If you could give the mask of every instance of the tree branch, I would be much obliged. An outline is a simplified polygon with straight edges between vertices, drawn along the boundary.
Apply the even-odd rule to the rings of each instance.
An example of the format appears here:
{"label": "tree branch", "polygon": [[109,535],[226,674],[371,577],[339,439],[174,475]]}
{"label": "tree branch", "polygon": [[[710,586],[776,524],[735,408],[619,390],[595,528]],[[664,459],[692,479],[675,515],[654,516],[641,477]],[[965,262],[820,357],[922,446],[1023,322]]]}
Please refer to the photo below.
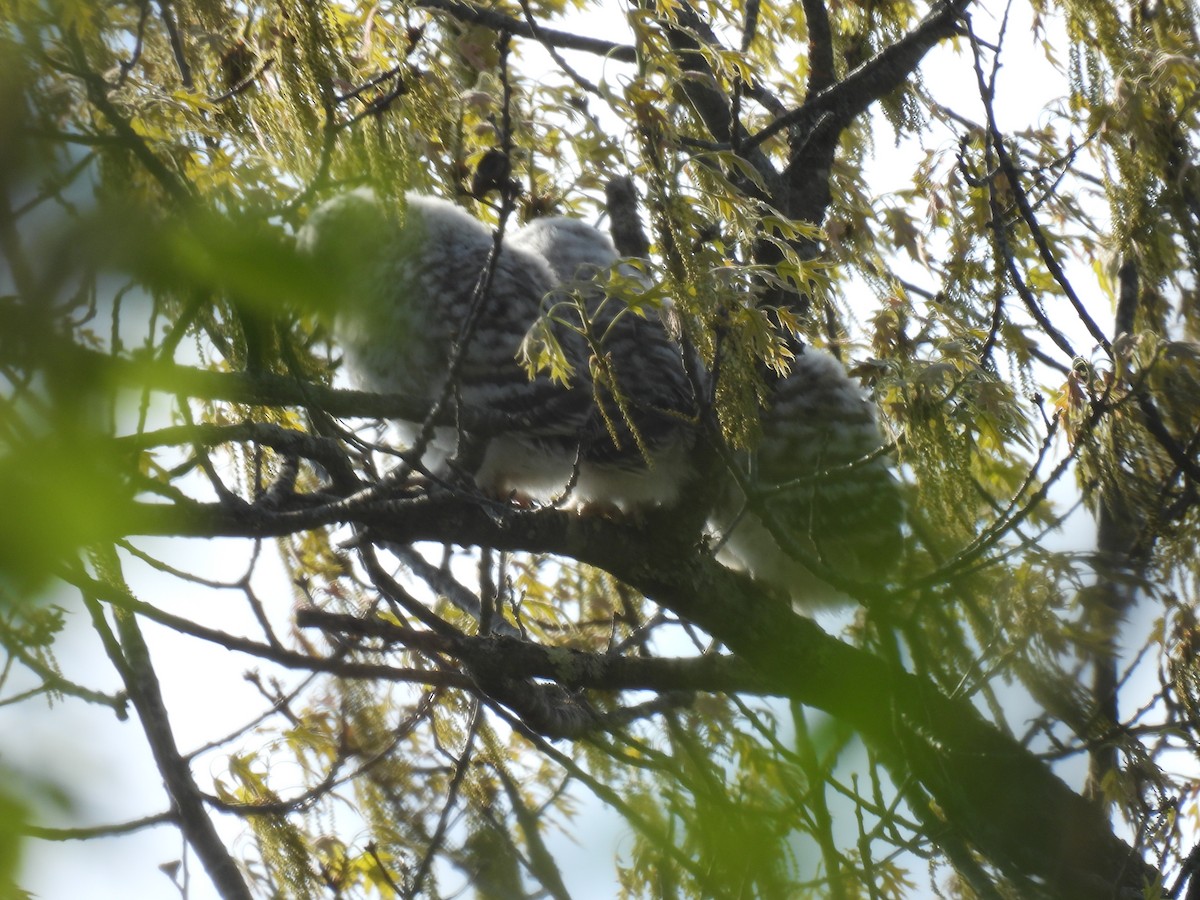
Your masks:
{"label": "tree branch", "polygon": [[808,37],[808,61],[809,73],[806,96],[812,97],[829,87],[834,81],[834,62],[832,37],[828,12],[823,0],[802,0]]}
{"label": "tree branch", "polygon": [[633,179],[627,176],[619,176],[609,180],[605,186],[606,208],[610,223],[610,231],[614,245],[619,254],[630,257],[648,259],[650,254],[650,243],[639,216],[637,191]]}
{"label": "tree branch", "polygon": [[717,654],[690,658],[656,658],[593,653],[562,647],[549,648],[520,638],[506,636],[446,638],[377,618],[368,619],[309,608],[297,612],[296,625],[334,633],[376,638],[431,653],[441,653],[460,659],[471,669],[502,670],[511,678],[548,678],[569,689],[587,688],[610,691],[635,690],[767,694],[772,686],[742,660]]}
{"label": "tree branch", "polygon": [[804,132],[810,130],[824,114],[832,113],[843,126],[875,102],[901,85],[918,66],[928,51],[940,41],[958,31],[958,20],[973,0],[943,0],[936,9],[925,17],[913,31],[852,71],[845,78],[813,96],[808,97],[802,105],[773,121],[746,141],[747,148],[756,147],[788,128]]}
{"label": "tree branch", "polygon": [[[178,750],[158,680],[144,639],[133,615],[127,611],[118,610],[115,616],[117,628],[115,641],[105,641],[110,658],[123,678],[129,696],[137,712],[158,769],[162,775],[182,832],[204,866],[214,885],[224,900],[252,900],[250,892],[235,862],[213,824],[187,762]],[[120,577],[115,549],[96,549],[93,557],[98,568],[106,573],[105,582],[112,583]],[[94,600],[89,599],[97,626],[101,627],[102,616]]]}
{"label": "tree branch", "polygon": [[[420,422],[429,414],[429,404],[413,396],[398,394],[386,395],[331,388],[264,372],[218,372],[157,360],[133,360],[63,343],[53,348],[50,358],[55,364],[68,366],[79,383],[103,383],[135,387],[198,399],[274,407],[303,407],[314,405],[333,417],[393,419]],[[284,452],[315,453],[311,458],[320,460],[331,447],[325,440],[280,428],[273,431],[267,426],[248,423],[230,428],[247,427],[247,434],[263,438],[263,442]],[[495,414],[483,408],[444,409],[434,424],[461,424],[463,428],[484,437],[513,429],[513,418]],[[176,441],[184,433],[163,429],[157,438],[125,437],[117,439],[136,449],[145,448],[152,440]],[[220,432],[198,431],[216,441]],[[208,426],[177,426],[182,429],[202,429]]]}
{"label": "tree branch", "polygon": [[190,204],[193,198],[190,186],[166,166],[152,150],[108,98],[109,84],[89,67],[85,50],[74,30],[68,28],[64,33],[64,39],[76,67],[75,74],[83,81],[89,100],[113,129],[118,139],[133,154],[171,199],[182,205]]}
{"label": "tree branch", "polygon": [[[353,508],[353,516],[387,540],[405,543],[421,540],[560,554],[605,569],[722,642],[787,696],[835,715],[856,728],[902,779],[915,775],[940,805],[948,820],[985,856],[1018,879],[1033,873],[1064,898],[1094,898],[1099,884],[1137,888],[1155,877],[1130,847],[1113,835],[1104,817],[1019,743],[987,723],[967,701],[945,697],[925,679],[890,668],[884,661],[827,636],[815,623],[770,600],[744,576],[728,571],[694,548],[689,536],[676,534],[652,513],[641,527],[585,518],[556,510],[510,510],[447,498],[369,503]],[[273,512],[196,504],[186,509],[143,505],[130,519],[142,533],[267,536],[339,521],[350,509]]]}
{"label": "tree branch", "polygon": [[545,45],[561,49],[577,50],[626,62],[636,62],[636,54],[633,47],[605,40],[583,36],[538,26],[536,35],[528,23],[516,18],[460,0],[416,0],[415,7],[446,12],[458,20],[484,25],[500,32],[506,31],[515,36],[535,40]]}
{"label": "tree branch", "polygon": [[468,678],[457,673],[420,669],[405,669],[379,664],[348,661],[339,656],[323,657],[284,649],[204,626],[161,610],[107,583],[91,579],[81,572],[62,573],[64,580],[76,586],[82,591],[115,607],[144,617],[181,633],[205,640],[227,649],[270,661],[286,668],[306,671],[331,673],[343,678],[409,683],[439,687],[468,688],[472,685]]}
{"label": "tree branch", "polygon": [[[399,559],[412,573],[425,582],[434,590],[445,597],[454,606],[471,617],[482,625],[483,605],[478,596],[454,578],[452,574],[431,564],[412,547],[396,544],[388,547],[389,551]],[[503,618],[496,615],[490,623],[490,628],[493,633],[515,638],[520,638],[521,631]]]}
{"label": "tree branch", "polygon": [[979,41],[971,31],[970,36],[975,57],[975,72],[980,94],[987,116],[989,138],[996,156],[1000,169],[1004,174],[1018,210],[1029,231],[1043,263],[1070,302],[1080,320],[1095,340],[1111,357],[1111,345],[1107,336],[1089,313],[1072,286],[1048,241],[1021,181],[1021,175],[1008,151],[996,121],[990,89],[982,71],[981,52]]}
{"label": "tree branch", "polygon": [[253,422],[242,422],[231,424],[217,424],[207,423],[171,426],[152,431],[117,437],[114,441],[119,451],[137,452],[157,447],[189,445],[211,447],[227,443],[250,443],[271,448],[286,456],[295,456],[329,465],[340,465],[345,459],[345,452],[335,440],[306,432],[269,423]]}
{"label": "tree branch", "polygon": [[54,828],[30,825],[21,826],[21,833],[38,839],[50,841],[89,840],[99,837],[106,837],[127,834],[146,828],[166,824],[178,824],[178,814],[172,810],[138,819],[109,825],[90,826],[74,828]]}
{"label": "tree branch", "polygon": [[541,837],[542,818],[536,810],[529,808],[517,785],[501,765],[495,765],[494,770],[508,798],[510,806],[525,839],[529,857],[529,869],[536,876],[547,892],[555,900],[571,900],[563,880],[553,855]]}
{"label": "tree branch", "polygon": [[[716,141],[732,146],[737,145],[739,154],[752,166],[766,187],[767,199],[777,197],[781,183],[779,173],[769,158],[755,145],[748,145],[736,131],[742,127],[732,116],[728,97],[714,86],[715,76],[700,50],[700,44],[690,32],[704,32],[708,27],[689,4],[682,2],[676,10],[682,28],[665,23],[663,26],[671,46],[678,56],[681,67],[695,76],[682,78],[678,84],[679,90]],[[740,183],[748,196],[759,196],[763,192],[734,173],[735,183]]]}

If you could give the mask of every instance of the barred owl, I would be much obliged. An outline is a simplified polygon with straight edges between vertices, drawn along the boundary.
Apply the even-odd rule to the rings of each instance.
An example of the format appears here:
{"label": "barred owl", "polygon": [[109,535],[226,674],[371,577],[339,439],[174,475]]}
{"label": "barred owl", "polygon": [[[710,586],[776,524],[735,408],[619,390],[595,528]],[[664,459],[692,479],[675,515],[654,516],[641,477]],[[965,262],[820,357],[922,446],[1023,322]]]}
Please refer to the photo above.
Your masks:
{"label": "barred owl", "polygon": [[[566,216],[536,219],[513,234],[507,246],[536,253],[547,260],[558,281],[558,291],[548,299],[551,303],[577,291],[598,346],[595,350],[571,327],[558,332],[579,371],[590,372],[593,403],[581,437],[578,479],[572,494],[578,504],[612,505],[626,509],[674,502],[683,483],[693,472],[690,453],[696,437],[696,401],[678,348],[658,316],[645,317],[631,310],[620,296],[610,296],[604,285],[614,268],[631,283],[643,281],[636,267],[617,265],[619,257],[609,237],[584,222]],[[576,328],[584,328],[577,307],[565,314]]]}
{"label": "barred owl", "polygon": [[[899,557],[902,510],[898,489],[885,458],[877,454],[884,444],[871,405],[834,356],[804,347],[792,362],[790,373],[774,383],[761,419],[762,436],[750,466],[751,486],[759,492],[764,509],[803,553],[853,580],[867,581],[884,577]],[[746,509],[746,497],[737,485],[730,485],[709,524],[724,542],[718,551],[718,560],[786,593],[796,607],[812,609],[846,601],[846,597],[789,555],[755,513]]]}
{"label": "barred owl", "polygon": [[[360,189],[334,197],[316,209],[298,235],[298,247],[337,269],[343,284],[335,326],[350,376],[360,388],[380,393],[403,393],[434,403],[444,392],[453,359],[494,242],[489,229],[461,208],[439,199],[409,193],[402,223],[397,223],[370,190]],[[465,346],[453,397],[462,408],[504,424],[498,433],[485,436],[483,452],[473,454],[470,466],[480,487],[500,494],[516,490],[533,496],[565,485],[570,478],[578,435],[588,417],[588,391],[569,390],[542,375],[531,380],[516,358],[522,341],[555,279],[545,261],[535,253],[505,245],[497,257],[490,286],[478,308],[474,337]],[[463,452],[452,429],[442,428],[427,465],[437,468],[443,456]]]}

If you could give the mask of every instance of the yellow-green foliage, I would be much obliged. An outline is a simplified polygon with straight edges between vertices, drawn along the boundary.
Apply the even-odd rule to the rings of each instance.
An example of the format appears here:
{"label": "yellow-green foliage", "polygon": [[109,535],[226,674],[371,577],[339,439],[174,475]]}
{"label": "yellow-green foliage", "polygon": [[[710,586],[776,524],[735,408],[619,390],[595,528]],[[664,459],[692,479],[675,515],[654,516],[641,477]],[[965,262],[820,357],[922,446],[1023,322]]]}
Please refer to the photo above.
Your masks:
{"label": "yellow-green foliage", "polygon": [[[1027,742],[1059,759],[1114,741],[1128,765],[1099,784],[1159,862],[1180,863],[1196,788],[1167,770],[1168,749],[1192,752],[1200,711],[1196,466],[1200,413],[1200,207],[1197,12],[1190,0],[1031,2],[1034,45],[1064,77],[1064,98],[1020,122],[950,107],[916,72],[875,99],[882,117],[844,121],[828,177],[829,206],[805,222],[788,208],[811,182],[772,183],[765,169],[784,170],[802,137],[786,127],[744,152],[759,130],[907,36],[932,7],[900,0],[823,4],[663,0],[612,9],[631,29],[598,72],[534,74],[524,24],[502,43],[488,16],[557,28],[583,0],[465,5],[289,0],[116,3],[0,1],[0,136],[0,196],[0,333],[0,700],[8,702],[10,668],[33,671],[46,697],[124,707],[124,699],[67,682],[54,650],[68,614],[33,600],[56,576],[80,585],[102,643],[113,640],[105,613],[181,626],[124,587],[111,547],[133,528],[203,537],[206,522],[252,536],[264,496],[286,479],[292,458],[237,429],[277,427],[341,443],[351,475],[301,464],[296,491],[315,506],[332,484],[372,509],[372,528],[300,527],[276,541],[288,582],[263,605],[258,577],[238,586],[263,629],[315,608],[405,630],[386,637],[282,628],[239,648],[298,676],[286,686],[252,673],[271,714],[207,756],[219,799],[245,815],[255,848],[240,859],[262,897],[450,895],[464,878],[483,896],[515,896],[528,887],[556,830],[587,836],[587,803],[603,803],[626,821],[617,872],[622,896],[922,896],[916,855],[928,854],[947,891],[971,897],[981,848],[939,844],[944,812],[907,779],[890,779],[843,726],[750,690],[674,695],[654,714],[570,740],[543,738],[519,722],[502,684],[463,663],[453,639],[479,637],[480,618],[454,604],[455,588],[478,594],[558,671],[518,680],[600,719],[640,701],[629,692],[578,689],[578,650],[596,659],[733,658],[731,649],[600,569],[543,555],[419,547],[439,578],[415,579],[388,555],[357,556],[388,524],[382,504],[467,495],[456,475],[387,482],[395,435],[327,414],[314,392],[337,383],[332,276],[294,253],[293,234],[316,204],[335,192],[367,184],[398,217],[408,189],[449,197],[494,225],[496,196],[468,196],[477,164],[504,145],[521,191],[510,227],[551,212],[599,221],[610,176],[634,176],[652,249],[635,276],[613,272],[606,301],[623,316],[667,317],[684,346],[715,379],[709,441],[753,450],[772,378],[787,373],[799,343],[839,355],[871,394],[906,503],[905,553],[892,580],[845,624],[845,639],[1016,731],[1003,690],[1037,705]],[[1136,586],[1159,607],[1137,645],[1162,683],[1153,707],[1115,728],[1086,689],[1087,664],[1112,648],[1090,605],[1104,581]],[[581,380],[556,341],[564,326],[597,343],[582,297],[558,295],[525,339],[521,363],[564,384]],[[1050,536],[1070,513],[1120,521],[1131,557],[1108,572],[1091,552]],[[988,82],[995,48],[957,32],[941,45],[965,83]],[[5,891],[25,810],[0,793],[0,895]],[[604,413],[613,432],[635,398],[598,353],[587,375],[616,399]],[[1137,268],[1139,302],[1115,334],[1122,265]],[[516,519],[522,498],[471,497],[488,524]],[[152,397],[178,398],[167,434],[148,434]],[[1003,96],[1016,48],[1009,33],[995,84]],[[39,207],[62,209],[62,226],[36,229]],[[226,379],[181,383],[177,363]],[[264,400],[261,387],[298,392],[287,406]],[[828,73],[809,55],[829,30]],[[687,541],[705,553],[718,541],[695,527]],[[834,793],[857,820],[829,822]],[[840,93],[821,113],[836,117],[850,101]],[[712,124],[737,113],[732,138]],[[680,24],[696,52],[678,53]],[[892,155],[913,171],[898,183]]]}

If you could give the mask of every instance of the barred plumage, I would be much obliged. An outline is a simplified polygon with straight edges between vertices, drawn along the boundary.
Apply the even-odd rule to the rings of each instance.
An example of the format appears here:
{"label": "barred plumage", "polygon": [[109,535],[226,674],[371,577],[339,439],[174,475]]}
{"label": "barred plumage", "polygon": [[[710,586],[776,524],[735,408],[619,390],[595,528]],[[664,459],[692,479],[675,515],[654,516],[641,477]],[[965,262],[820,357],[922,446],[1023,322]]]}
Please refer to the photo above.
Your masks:
{"label": "barred plumage", "polygon": [[[901,546],[902,507],[896,482],[881,451],[883,440],[871,407],[858,385],[832,355],[805,347],[792,362],[790,373],[773,384],[769,401],[761,416],[762,436],[750,467],[752,486],[760,493],[766,511],[802,552],[850,580],[867,581],[882,579],[896,562]],[[745,495],[733,484],[710,522],[717,536],[726,538],[717,559],[787,593],[797,608],[814,608],[846,601],[846,597],[785,552],[757,515],[745,509]]]}
{"label": "barred plumage", "polygon": [[[475,335],[466,346],[452,398],[462,409],[503,424],[485,434],[468,434],[467,462],[480,487],[497,494],[517,493],[530,500],[548,500],[572,485],[570,503],[631,509],[674,502],[693,468],[699,406],[677,347],[658,316],[640,316],[605,288],[620,259],[607,235],[577,220],[558,217],[537,220],[508,237],[495,260],[490,288],[477,304],[476,289],[494,247],[489,228],[451,203],[410,193],[403,224],[396,224],[369,190],[343,194],[318,207],[297,238],[302,248],[336,266],[343,279],[336,325],[348,370],[361,388],[382,393],[406,393],[432,403],[442,395],[468,316],[477,315]],[[833,356],[806,348],[794,359],[789,376],[776,381],[762,419],[762,439],[751,468],[755,492],[773,520],[805,554],[860,581],[884,574],[899,552],[900,496],[885,459],[873,456],[883,443],[869,403]],[[710,526],[724,540],[718,559],[784,590],[797,606],[812,608],[845,598],[785,552],[753,511],[743,514],[745,496],[730,484],[711,517]],[[580,297],[592,342],[579,335],[583,319],[555,329],[576,375],[569,388],[541,374],[531,379],[516,357],[527,332],[549,304],[557,304],[560,317],[581,314],[567,301],[572,293]],[[441,429],[444,453],[464,455],[452,429]],[[634,267],[616,270],[633,282],[641,278]]]}
{"label": "barred plumage", "polygon": [[[344,288],[338,300],[336,331],[344,352],[347,370],[360,388],[380,393],[405,393],[433,403],[443,394],[451,365],[494,243],[489,229],[465,211],[444,200],[409,193],[402,223],[395,222],[370,190],[361,189],[334,197],[317,208],[297,237],[300,248],[337,267]],[[516,360],[520,344],[556,279],[539,255],[505,245],[496,259],[490,288],[477,306],[475,331],[464,352],[452,400],[471,412],[505,423],[501,432],[489,436],[481,459],[477,453],[470,459],[479,486],[499,494],[515,490],[535,496],[564,486],[570,478],[575,444],[587,418],[590,399],[586,387],[568,390],[542,375],[531,380]],[[437,467],[437,456],[458,452],[453,428],[438,432],[438,448],[426,464]]]}
{"label": "barred plumage", "polygon": [[[558,333],[578,371],[591,373],[594,404],[582,435],[579,477],[572,496],[580,504],[614,505],[623,509],[674,502],[681,485],[692,472],[691,449],[695,441],[696,402],[683,365],[679,348],[670,338],[660,318],[633,313],[620,297],[608,295],[603,285],[620,259],[608,236],[586,223],[567,217],[547,217],[532,222],[512,235],[509,246],[535,252],[546,259],[560,284],[549,302],[563,299],[564,293],[579,292],[587,312],[590,333],[599,340],[599,354],[604,360],[589,359],[594,352],[579,335],[561,327]],[[635,283],[642,278],[633,266],[620,266],[619,273]]]}

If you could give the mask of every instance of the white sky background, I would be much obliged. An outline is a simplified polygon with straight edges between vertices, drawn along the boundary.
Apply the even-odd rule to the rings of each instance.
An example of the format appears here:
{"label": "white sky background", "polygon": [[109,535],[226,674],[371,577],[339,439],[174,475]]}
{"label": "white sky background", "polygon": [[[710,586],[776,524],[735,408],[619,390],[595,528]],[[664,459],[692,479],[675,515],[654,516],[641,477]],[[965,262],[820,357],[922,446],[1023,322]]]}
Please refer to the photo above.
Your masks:
{"label": "white sky background", "polygon": [[[24,774],[68,787],[72,794],[70,808],[42,810],[39,824],[67,826],[120,822],[164,811],[168,801],[136,718],[121,723],[108,711],[68,698],[49,710],[39,702],[0,707],[0,760]],[[22,885],[44,900],[123,900],[179,897],[179,893],[157,866],[180,858],[181,838],[175,827],[163,826],[123,837],[57,844],[29,841]],[[241,677],[248,668],[269,669],[256,661],[142,620],[180,746],[186,752],[241,725],[264,708],[264,699]],[[1002,130],[1018,130],[1042,123],[1046,104],[1067,94],[1067,86],[1034,45],[1025,5],[1016,3],[1005,44],[996,108]],[[579,900],[600,900],[615,894],[611,862],[616,851],[630,847],[619,818],[591,802],[575,822],[578,844],[559,840],[556,849],[571,892]],[[239,591],[207,591],[131,564],[128,572],[135,594],[162,608],[230,632],[260,634]],[[60,602],[75,614],[57,652],[67,679],[114,692],[120,684],[75,596],[50,594],[47,602]],[[220,580],[236,580],[244,573],[248,558],[247,541],[138,541],[134,543],[180,567]],[[965,47],[959,57],[945,43],[932,51],[922,67],[928,89],[945,104],[979,121],[983,118]],[[868,180],[880,193],[908,186],[922,149],[912,144],[895,148],[890,127],[880,119]],[[280,633],[287,634],[293,604],[283,568],[261,563],[256,582]],[[611,2],[594,5],[556,28],[623,41],[622,19]],[[594,56],[567,53],[568,60],[589,78],[614,77],[621,67],[610,61],[602,73]],[[223,771],[226,749],[194,766],[203,790]],[[207,900],[217,896],[193,856],[189,898]],[[994,34],[1002,4],[988,1],[974,13],[977,25],[984,34]],[[245,846],[241,821],[218,815],[218,826],[239,855]],[[935,125],[925,139],[927,146],[955,145],[956,136]],[[1111,320],[1106,298],[1095,291],[1097,321]],[[541,53],[529,42],[521,43],[527,65]],[[1068,334],[1080,349],[1092,345],[1083,331]],[[1087,271],[1079,273],[1079,285],[1092,284]],[[298,684],[303,673],[290,673],[288,684]],[[159,409],[160,424],[167,424],[166,409]],[[1070,542],[1086,546],[1086,533]]]}

